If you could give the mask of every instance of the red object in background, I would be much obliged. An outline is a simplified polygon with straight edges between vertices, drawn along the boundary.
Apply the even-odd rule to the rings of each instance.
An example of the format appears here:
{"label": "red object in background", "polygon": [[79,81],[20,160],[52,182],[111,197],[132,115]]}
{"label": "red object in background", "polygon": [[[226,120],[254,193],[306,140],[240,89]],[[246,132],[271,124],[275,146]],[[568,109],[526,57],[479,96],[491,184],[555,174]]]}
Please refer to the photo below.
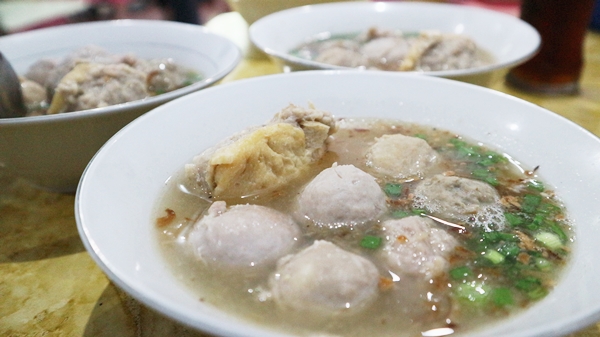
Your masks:
{"label": "red object in background", "polygon": [[521,0],[450,0],[447,2],[452,3],[484,8],[502,12],[515,16],[519,16]]}
{"label": "red object in background", "polygon": [[583,42],[590,20],[595,0],[523,0],[521,7],[521,18],[530,24],[538,30],[542,38],[541,47],[539,53],[527,62],[511,70],[507,77],[508,84],[525,91],[552,94],[576,94],[579,89],[579,79],[583,64]]}

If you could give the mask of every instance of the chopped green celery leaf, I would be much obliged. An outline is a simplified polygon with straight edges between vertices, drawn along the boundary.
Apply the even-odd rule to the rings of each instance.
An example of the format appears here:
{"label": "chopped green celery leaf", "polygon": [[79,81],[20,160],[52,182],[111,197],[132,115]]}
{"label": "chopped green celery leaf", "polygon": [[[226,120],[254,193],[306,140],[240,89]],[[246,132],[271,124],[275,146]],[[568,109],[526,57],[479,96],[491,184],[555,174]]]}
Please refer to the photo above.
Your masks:
{"label": "chopped green celery leaf", "polygon": [[540,286],[528,292],[527,291],[527,296],[531,299],[536,300],[540,299],[544,297],[548,294],[548,290],[543,287]]}
{"label": "chopped green celery leaf", "polygon": [[462,146],[457,148],[459,154],[469,157],[470,156],[476,156],[478,155],[476,151],[473,148],[465,146]]}
{"label": "chopped green celery leaf", "polygon": [[543,225],[546,219],[546,216],[542,213],[537,213],[534,217],[532,222],[536,225],[539,226]]}
{"label": "chopped green celery leaf", "polygon": [[489,170],[480,168],[472,170],[472,175],[477,178],[485,178],[489,176],[491,174]]}
{"label": "chopped green celery leaf", "polygon": [[563,247],[563,244],[558,234],[547,232],[540,232],[536,234],[535,234],[534,238],[552,251],[557,250]]}
{"label": "chopped green celery leaf", "polygon": [[529,292],[536,289],[537,288],[541,287],[541,282],[539,279],[532,276],[528,276],[523,278],[516,281],[515,283],[515,287],[520,290],[527,292]]}
{"label": "chopped green celery leaf", "polygon": [[414,137],[424,139],[422,140],[427,140],[427,136],[424,134],[415,134]]}
{"label": "chopped green celery leaf", "polygon": [[379,248],[382,242],[382,238],[380,237],[368,235],[361,240],[360,245],[361,247],[369,249],[374,249]]}
{"label": "chopped green celery leaf", "polygon": [[498,186],[499,184],[499,183],[496,177],[492,176],[489,176],[484,179],[484,181],[493,186]]}
{"label": "chopped green celery leaf", "polygon": [[545,189],[545,188],[542,182],[535,180],[531,180],[530,182],[529,180],[528,188],[532,189],[539,192],[543,192]]}
{"label": "chopped green celery leaf", "polygon": [[506,212],[505,214],[504,212],[505,218],[509,224],[510,225],[513,227],[515,227],[523,224],[525,221],[523,218],[516,214]]}
{"label": "chopped green celery leaf", "polygon": [[557,234],[561,241],[562,242],[566,242],[568,239],[567,235],[565,233],[558,223],[554,222],[550,222],[549,221],[548,226],[555,234]]}
{"label": "chopped green celery leaf", "polygon": [[499,232],[500,234],[501,239],[505,241],[516,242],[518,241],[518,237],[514,234],[510,233]]}
{"label": "chopped green celery leaf", "polygon": [[517,243],[513,242],[507,242],[499,248],[499,252],[506,257],[511,257],[513,258],[517,256],[520,252],[521,251]]}
{"label": "chopped green celery leaf", "polygon": [[473,274],[472,270],[467,266],[462,266],[451,269],[449,273],[452,279],[459,280],[463,280],[468,277],[472,276]]}
{"label": "chopped green celery leaf", "polygon": [[419,209],[412,209],[411,212],[415,215],[420,215],[428,213],[425,211],[427,210]]}
{"label": "chopped green celery leaf", "polygon": [[494,303],[498,306],[505,306],[514,304],[514,300],[511,292],[510,289],[503,287],[498,287],[500,288],[493,289],[491,292],[491,297]]}
{"label": "chopped green celery leaf", "polygon": [[542,257],[544,255],[543,252],[539,251],[535,251],[535,250],[533,251],[528,251],[528,254],[533,257]]}
{"label": "chopped green celery leaf", "polygon": [[487,241],[491,243],[496,243],[502,241],[509,241],[514,242],[518,239],[516,235],[509,233],[502,232],[498,231],[491,231],[489,232],[483,232],[482,235],[483,240]]}
{"label": "chopped green celery leaf", "polygon": [[487,286],[479,282],[472,281],[474,282],[461,283],[454,287],[455,295],[459,298],[465,300],[474,304],[483,304],[487,302],[489,295],[489,290]]}
{"label": "chopped green celery leaf", "polygon": [[548,271],[551,270],[552,266],[552,263],[546,259],[542,257],[538,257],[534,258],[534,263],[536,267],[540,270],[544,271]]}
{"label": "chopped green celery leaf", "polygon": [[547,214],[560,214],[562,209],[558,206],[548,202],[542,202],[538,207],[537,212]]}
{"label": "chopped green celery leaf", "polygon": [[534,195],[528,194],[523,197],[523,201],[521,205],[523,211],[527,213],[533,214],[539,205],[540,205],[542,197],[539,195]]}
{"label": "chopped green celery leaf", "polygon": [[456,147],[463,147],[467,145],[468,144],[464,141],[457,138],[453,138],[452,140],[451,138],[449,142]]}
{"label": "chopped green celery leaf", "polygon": [[391,216],[394,218],[404,218],[409,216],[413,214],[406,211],[400,210],[394,210],[396,211],[392,211]]}
{"label": "chopped green celery leaf", "polygon": [[506,162],[507,160],[504,156],[498,153],[491,151],[487,151],[484,155],[495,163],[497,163]]}
{"label": "chopped green celery leaf", "polygon": [[384,187],[384,191],[388,196],[393,197],[399,197],[402,193],[402,185],[397,183],[387,183]]}
{"label": "chopped green celery leaf", "polygon": [[531,221],[533,222],[528,223],[525,227],[530,230],[533,231],[538,230],[540,227],[538,223]]}
{"label": "chopped green celery leaf", "polygon": [[501,240],[500,232],[496,231],[491,231],[489,232],[483,232],[482,235],[483,240],[493,243],[498,242]]}
{"label": "chopped green celery leaf", "polygon": [[526,227],[531,230],[534,231],[542,227],[546,222],[546,218],[544,214],[537,213],[533,218],[530,223],[528,223]]}
{"label": "chopped green celery leaf", "polygon": [[493,159],[488,157],[484,157],[482,160],[478,161],[477,162],[478,165],[486,167],[492,166],[496,163]]}
{"label": "chopped green celery leaf", "polygon": [[505,258],[506,257],[499,252],[495,250],[489,249],[484,253],[484,257],[490,261],[494,264],[499,264],[503,262],[504,262]]}

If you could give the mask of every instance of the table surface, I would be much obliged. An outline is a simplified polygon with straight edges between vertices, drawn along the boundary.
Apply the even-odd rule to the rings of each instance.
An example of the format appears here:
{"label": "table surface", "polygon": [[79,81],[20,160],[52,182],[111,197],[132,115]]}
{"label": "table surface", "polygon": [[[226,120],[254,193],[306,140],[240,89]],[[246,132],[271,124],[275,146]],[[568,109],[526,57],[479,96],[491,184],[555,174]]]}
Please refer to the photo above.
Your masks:
{"label": "table surface", "polygon": [[[151,310],[130,297],[111,283],[87,253],[79,237],[74,216],[74,195],[57,194],[35,189],[26,182],[16,177],[8,176],[0,169],[0,336],[122,336],[208,336],[191,330]],[[507,87],[502,80],[492,84],[491,88],[535,103],[569,119],[600,136],[600,34],[589,32],[584,45],[586,62],[581,81],[581,93],[576,96],[552,97],[526,94]],[[279,68],[267,58],[255,58],[247,57],[221,82],[229,82],[245,78],[281,72]],[[227,21],[236,18],[229,13],[206,25],[225,35],[237,34],[234,38],[241,47],[248,47],[242,33],[244,26],[237,21]],[[600,337],[600,322],[568,336],[573,337]]]}

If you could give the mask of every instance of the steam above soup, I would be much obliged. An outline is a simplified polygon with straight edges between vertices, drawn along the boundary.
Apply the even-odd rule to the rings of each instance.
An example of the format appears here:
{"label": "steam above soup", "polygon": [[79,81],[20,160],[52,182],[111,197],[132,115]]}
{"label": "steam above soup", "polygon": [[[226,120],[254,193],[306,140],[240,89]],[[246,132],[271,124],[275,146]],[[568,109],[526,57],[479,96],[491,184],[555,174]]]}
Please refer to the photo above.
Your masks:
{"label": "steam above soup", "polygon": [[243,131],[201,153],[172,178],[157,208],[157,235],[163,251],[178,276],[206,302],[256,322],[292,334],[318,336],[412,336],[434,331],[440,335],[474,330],[518,312],[551,291],[568,259],[574,235],[561,203],[533,171],[522,169],[508,154],[502,154],[448,131],[395,120],[334,118],[329,112],[289,105],[266,124]]}

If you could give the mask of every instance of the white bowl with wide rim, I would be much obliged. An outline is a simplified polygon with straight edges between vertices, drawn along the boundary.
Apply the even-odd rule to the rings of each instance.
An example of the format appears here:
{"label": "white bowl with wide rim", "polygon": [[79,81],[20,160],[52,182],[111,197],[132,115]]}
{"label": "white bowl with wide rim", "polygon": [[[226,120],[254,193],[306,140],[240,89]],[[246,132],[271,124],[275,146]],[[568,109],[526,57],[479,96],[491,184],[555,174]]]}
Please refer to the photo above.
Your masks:
{"label": "white bowl with wide rim", "polygon": [[0,50],[13,66],[17,74],[24,74],[31,64],[42,58],[62,58],[77,49],[90,45],[96,45],[112,53],[130,53],[140,58],[172,58],[174,62],[198,72],[203,79],[188,86],[166,93],[144,99],[111,106],[81,111],[50,115],[0,119],[0,169],[13,175],[22,177],[41,187],[60,192],[74,192],[85,167],[97,150],[117,131],[140,115],[170,100],[210,86],[232,71],[241,59],[241,51],[232,41],[210,32],[202,26],[165,21],[145,20],[119,20],[65,25],[9,35],[0,38]]}
{"label": "white bowl with wide rim", "polygon": [[413,2],[345,2],[304,6],[281,11],[266,16],[253,23],[249,29],[249,38],[256,47],[272,57],[286,71],[325,69],[349,69],[302,58],[290,53],[302,44],[321,36],[333,36],[359,33],[373,27],[398,30],[405,32],[416,32],[426,30],[435,30],[445,33],[463,34],[472,38],[479,47],[490,54],[493,59],[492,64],[466,69],[423,72],[414,71],[397,73],[416,73],[459,80],[480,85],[487,86],[502,77],[509,69],[526,61],[536,54],[541,42],[540,35],[531,25],[511,15],[478,7],[453,4]]}
{"label": "white bowl with wide rim", "polygon": [[265,123],[277,112],[291,103],[306,106],[308,102],[339,117],[372,117],[389,118],[435,126],[474,139],[495,150],[508,153],[526,168],[538,167],[541,178],[562,200],[573,223],[576,238],[569,263],[558,283],[548,296],[513,317],[484,327],[467,335],[505,337],[559,336],[582,328],[600,319],[600,289],[596,284],[600,274],[600,263],[595,254],[600,235],[600,140],[588,131],[562,117],[531,103],[488,89],[455,81],[425,76],[398,76],[384,72],[336,71],[309,71],[267,76],[224,84],[167,103],[146,114],[124,128],[108,141],[89,164],[83,175],[77,192],[75,210],[79,232],[88,252],[112,281],[146,305],[184,324],[216,335],[256,337],[275,337],[292,336],[285,331],[265,327],[227,312],[212,304],[197,300],[203,295],[189,289],[173,272],[166,257],[160,252],[153,214],[168,182],[191,158],[220,141],[247,127]]}

